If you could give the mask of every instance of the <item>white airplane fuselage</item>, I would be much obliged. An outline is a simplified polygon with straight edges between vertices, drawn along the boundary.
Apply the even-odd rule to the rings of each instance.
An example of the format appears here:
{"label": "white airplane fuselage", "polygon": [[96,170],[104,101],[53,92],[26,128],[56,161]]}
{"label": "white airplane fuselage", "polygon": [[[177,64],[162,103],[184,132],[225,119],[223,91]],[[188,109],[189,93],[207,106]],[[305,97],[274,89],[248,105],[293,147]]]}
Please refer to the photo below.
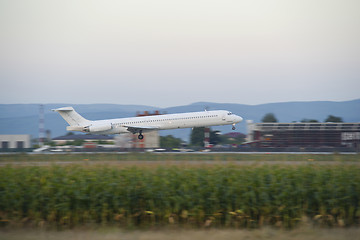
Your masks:
{"label": "white airplane fuselage", "polygon": [[77,131],[88,132],[96,134],[118,134],[131,132],[135,134],[149,131],[175,129],[224,125],[233,125],[233,130],[235,124],[241,122],[242,118],[228,111],[222,110],[211,111],[193,112],[173,114],[158,115],[124,118],[101,120],[91,121],[82,117],[71,107],[61,108],[53,110],[59,112],[62,117],[71,125],[66,128],[70,131]]}

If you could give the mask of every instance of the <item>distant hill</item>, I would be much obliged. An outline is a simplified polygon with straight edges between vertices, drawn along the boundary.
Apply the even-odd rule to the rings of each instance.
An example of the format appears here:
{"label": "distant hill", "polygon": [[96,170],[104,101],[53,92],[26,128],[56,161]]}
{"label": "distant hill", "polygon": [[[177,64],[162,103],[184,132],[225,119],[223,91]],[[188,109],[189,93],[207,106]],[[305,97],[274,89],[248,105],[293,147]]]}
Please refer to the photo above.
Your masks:
{"label": "distant hill", "polygon": [[[159,110],[160,112],[173,113],[197,111],[202,111],[206,108],[212,110],[225,109],[231,111],[247,120],[252,120],[259,123],[266,113],[274,113],[279,122],[287,122],[300,121],[305,118],[308,119],[315,119],[322,122],[330,115],[339,116],[346,122],[360,122],[360,99],[356,100],[340,102],[323,101],[274,103],[255,105],[251,105],[224,103],[198,102],[189,105],[166,108],[158,108],[150,106],[140,105],[99,104],[48,104],[44,105],[45,119],[45,129],[51,131],[52,137],[54,137],[66,134],[66,128],[67,124],[58,114],[51,111],[50,109],[67,106],[72,106],[81,114],[86,118],[92,120],[127,117],[135,116],[136,112],[151,111]],[[39,104],[0,104],[0,134],[31,134],[35,139],[38,135],[39,115]],[[172,130],[160,131],[161,135],[166,135],[170,134],[188,140],[191,130],[189,129],[180,129],[178,130]],[[246,122],[239,123],[236,131],[246,133]],[[232,131],[230,126],[212,127],[225,133]]]}

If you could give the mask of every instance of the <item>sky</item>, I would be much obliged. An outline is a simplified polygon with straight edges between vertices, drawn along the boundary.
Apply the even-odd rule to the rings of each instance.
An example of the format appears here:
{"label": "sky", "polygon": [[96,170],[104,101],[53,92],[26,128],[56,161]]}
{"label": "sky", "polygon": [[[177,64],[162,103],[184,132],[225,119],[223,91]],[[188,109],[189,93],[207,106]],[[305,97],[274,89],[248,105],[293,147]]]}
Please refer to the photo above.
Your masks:
{"label": "sky", "polygon": [[225,103],[257,104],[275,102],[300,101],[346,101],[360,98],[360,0],[161,0],[107,0],[103,1],[81,0],[0,0],[0,103],[65,103],[80,104],[103,103],[149,105],[159,107],[168,107],[188,104],[201,101]]}

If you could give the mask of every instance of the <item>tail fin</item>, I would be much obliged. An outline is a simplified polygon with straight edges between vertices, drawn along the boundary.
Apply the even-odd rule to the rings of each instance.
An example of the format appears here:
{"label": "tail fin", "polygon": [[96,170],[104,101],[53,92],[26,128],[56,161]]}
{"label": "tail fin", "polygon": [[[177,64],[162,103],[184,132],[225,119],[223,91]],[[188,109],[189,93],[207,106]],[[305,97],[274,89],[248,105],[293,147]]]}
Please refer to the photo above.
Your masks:
{"label": "tail fin", "polygon": [[53,111],[55,111],[59,113],[70,126],[83,126],[88,125],[91,121],[88,120],[84,118],[79,114],[75,111],[73,107],[62,107],[64,108],[53,109]]}

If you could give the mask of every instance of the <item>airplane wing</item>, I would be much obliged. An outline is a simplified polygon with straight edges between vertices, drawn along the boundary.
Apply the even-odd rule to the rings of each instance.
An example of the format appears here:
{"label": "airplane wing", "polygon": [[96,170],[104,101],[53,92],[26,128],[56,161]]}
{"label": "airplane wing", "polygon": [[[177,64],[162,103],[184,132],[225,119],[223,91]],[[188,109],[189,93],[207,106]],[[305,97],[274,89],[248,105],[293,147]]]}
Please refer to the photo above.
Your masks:
{"label": "airplane wing", "polygon": [[149,131],[159,130],[159,127],[151,126],[123,126],[126,127],[129,132],[134,133],[132,134],[139,133],[140,131],[144,132]]}

